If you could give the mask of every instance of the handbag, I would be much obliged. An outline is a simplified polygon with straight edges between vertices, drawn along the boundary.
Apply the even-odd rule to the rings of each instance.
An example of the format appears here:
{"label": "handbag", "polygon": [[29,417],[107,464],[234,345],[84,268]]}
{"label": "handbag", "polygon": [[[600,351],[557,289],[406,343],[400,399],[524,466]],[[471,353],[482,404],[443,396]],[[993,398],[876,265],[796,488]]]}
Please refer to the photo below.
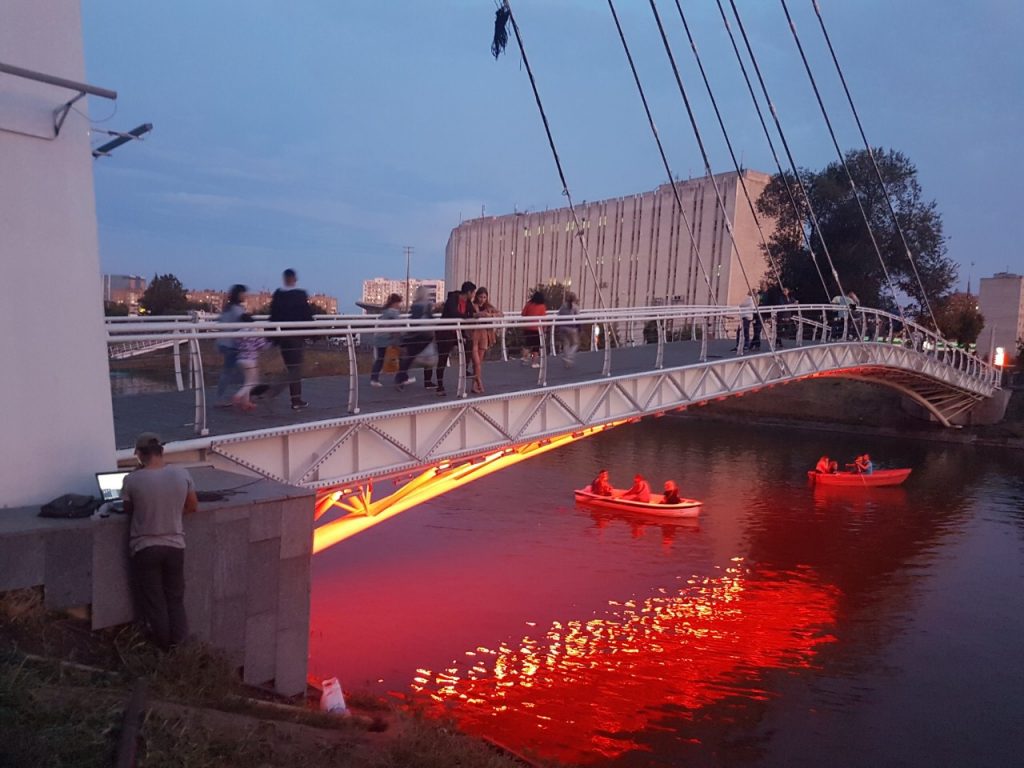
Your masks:
{"label": "handbag", "polygon": [[399,346],[390,345],[386,349],[382,371],[386,373],[396,373],[399,369],[399,365],[401,354],[401,350]]}
{"label": "handbag", "polygon": [[43,505],[39,513],[39,517],[71,519],[89,517],[104,502],[101,498],[80,494],[69,493],[58,497]]}
{"label": "handbag", "polygon": [[417,355],[413,364],[426,368],[431,368],[436,367],[438,360],[438,351],[436,342],[432,341]]}

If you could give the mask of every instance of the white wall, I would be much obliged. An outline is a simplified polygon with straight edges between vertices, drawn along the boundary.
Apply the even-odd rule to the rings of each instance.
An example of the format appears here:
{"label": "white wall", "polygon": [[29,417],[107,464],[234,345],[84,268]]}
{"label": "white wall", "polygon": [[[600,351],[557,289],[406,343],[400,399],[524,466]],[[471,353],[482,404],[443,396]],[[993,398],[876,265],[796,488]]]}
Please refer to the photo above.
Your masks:
{"label": "white wall", "polygon": [[[51,141],[11,131],[52,136],[52,110],[74,96],[73,92],[0,74],[0,398],[0,507],[39,503],[67,491],[88,491],[94,488],[93,472],[114,467],[113,422],[99,285],[100,273],[88,120],[71,111],[58,138]],[[85,81],[79,0],[4,0],[0,5],[0,62],[78,81]],[[85,100],[75,105],[86,113]]]}

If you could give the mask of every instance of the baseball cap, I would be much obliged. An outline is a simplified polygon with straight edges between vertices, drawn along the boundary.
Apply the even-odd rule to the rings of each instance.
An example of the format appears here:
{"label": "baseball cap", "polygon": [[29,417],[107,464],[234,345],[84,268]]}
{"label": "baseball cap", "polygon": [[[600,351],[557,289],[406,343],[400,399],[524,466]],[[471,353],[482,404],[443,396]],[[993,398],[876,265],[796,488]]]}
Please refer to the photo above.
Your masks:
{"label": "baseball cap", "polygon": [[136,450],[143,450],[161,447],[163,442],[158,434],[151,432],[144,432],[139,435],[136,440],[135,447]]}

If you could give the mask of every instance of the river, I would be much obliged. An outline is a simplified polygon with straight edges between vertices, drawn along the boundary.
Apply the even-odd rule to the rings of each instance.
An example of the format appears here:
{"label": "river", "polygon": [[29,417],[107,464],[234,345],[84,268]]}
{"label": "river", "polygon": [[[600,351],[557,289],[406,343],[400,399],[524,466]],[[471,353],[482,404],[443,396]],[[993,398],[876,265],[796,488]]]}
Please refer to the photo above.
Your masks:
{"label": "river", "polygon": [[[1024,473],[1024,454],[926,442],[774,428],[714,424],[669,417],[623,426],[507,469],[405,513],[317,556],[313,563],[311,672],[341,678],[346,688],[390,693],[430,714],[451,716],[464,730],[546,759],[597,766],[864,766],[1012,765],[1024,754]],[[572,489],[586,484],[601,466],[610,469],[613,484],[627,487],[634,471],[642,471],[656,489],[667,478],[678,480],[683,494],[705,501],[699,521],[664,522],[589,511],[573,504]],[[824,452],[844,460],[869,450],[878,466],[909,466],[915,470],[902,488],[822,492],[808,485],[804,471]]]}

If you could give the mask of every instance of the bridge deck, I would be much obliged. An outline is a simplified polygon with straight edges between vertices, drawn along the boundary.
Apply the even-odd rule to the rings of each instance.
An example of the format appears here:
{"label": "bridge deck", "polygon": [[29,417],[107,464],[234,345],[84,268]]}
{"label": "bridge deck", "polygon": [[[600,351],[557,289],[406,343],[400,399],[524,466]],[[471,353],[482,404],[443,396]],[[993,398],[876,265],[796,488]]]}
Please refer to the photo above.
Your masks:
{"label": "bridge deck", "polygon": [[[208,424],[211,435],[223,435],[347,417],[348,376],[332,376],[303,379],[303,396],[311,405],[299,413],[291,410],[286,392],[274,399],[263,402],[252,412],[214,408],[215,388],[207,388]],[[139,431],[157,431],[167,442],[194,438],[194,392],[187,391],[113,396],[113,405],[116,446],[129,449]],[[393,375],[382,375],[383,388],[370,388],[367,375],[361,376],[359,388],[360,414],[385,412],[428,405],[453,399],[457,380],[457,368],[451,366],[446,373],[447,398],[442,398],[422,386],[422,369],[411,371],[418,381],[400,392],[392,385]],[[512,360],[485,362],[484,385],[488,396],[536,389],[538,371]],[[604,352],[578,353],[574,367],[566,369],[560,357],[548,359],[548,387],[600,379]],[[658,346],[650,345],[612,349],[612,376],[652,370]],[[687,341],[665,344],[664,367],[671,368],[699,362],[700,342]],[[708,344],[708,360],[733,356],[734,343],[715,341]]]}

